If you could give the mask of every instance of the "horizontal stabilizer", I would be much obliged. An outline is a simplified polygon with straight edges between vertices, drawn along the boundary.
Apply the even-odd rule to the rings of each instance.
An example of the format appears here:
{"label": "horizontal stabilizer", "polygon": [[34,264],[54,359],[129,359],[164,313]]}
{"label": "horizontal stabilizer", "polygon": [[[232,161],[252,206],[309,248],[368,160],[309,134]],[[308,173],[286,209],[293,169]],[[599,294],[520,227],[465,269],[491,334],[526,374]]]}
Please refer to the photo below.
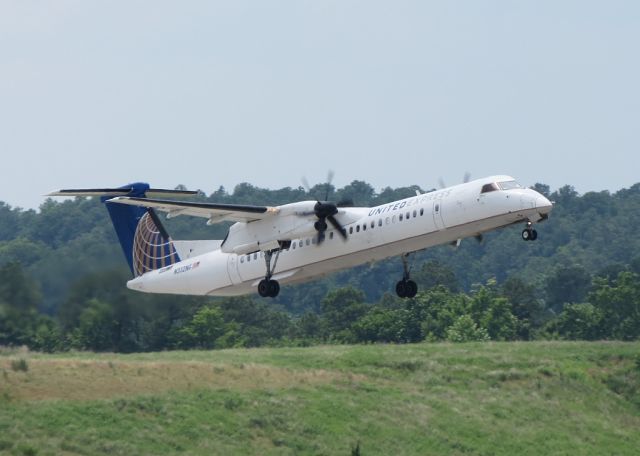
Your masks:
{"label": "horizontal stabilizer", "polygon": [[[110,197],[125,196],[135,191],[136,187],[132,185],[119,188],[105,188],[83,189],[64,189],[47,194],[46,196],[77,196]],[[198,195],[198,191],[177,190],[148,188],[144,192],[145,195],[149,197],[174,196],[191,196]]]}

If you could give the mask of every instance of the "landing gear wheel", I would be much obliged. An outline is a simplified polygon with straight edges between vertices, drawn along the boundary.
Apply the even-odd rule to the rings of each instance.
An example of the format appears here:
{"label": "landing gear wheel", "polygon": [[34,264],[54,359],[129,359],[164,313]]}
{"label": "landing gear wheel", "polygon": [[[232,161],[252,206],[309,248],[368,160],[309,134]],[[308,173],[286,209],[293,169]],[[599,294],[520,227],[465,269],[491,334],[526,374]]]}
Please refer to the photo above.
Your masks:
{"label": "landing gear wheel", "polygon": [[264,279],[259,282],[258,287],[258,292],[261,297],[268,297],[271,295],[269,294],[270,288],[270,282],[265,279]]}
{"label": "landing gear wheel", "polygon": [[279,283],[275,280],[270,280],[264,279],[259,282],[258,287],[258,292],[261,297],[275,297],[279,294],[280,288]]}
{"label": "landing gear wheel", "polygon": [[279,283],[275,280],[270,280],[268,283],[269,291],[269,295],[267,296],[274,298],[279,294],[280,288]]}
{"label": "landing gear wheel", "polygon": [[[279,294],[280,286],[276,280],[271,279],[275,270],[278,258],[280,253],[286,244],[285,242],[281,242],[278,249],[270,250],[264,252],[266,270],[265,279],[260,281],[257,288],[258,292],[261,297],[275,297]],[[271,260],[274,253],[275,255],[273,266],[271,264]]]}
{"label": "landing gear wheel", "polygon": [[522,231],[522,239],[526,241],[535,241],[537,238],[537,231],[531,228],[527,228]]}
{"label": "landing gear wheel", "polygon": [[416,296],[418,289],[417,284],[412,280],[404,280],[404,279],[397,282],[396,287],[396,292],[399,298],[413,298]]}
{"label": "landing gear wheel", "polygon": [[407,288],[407,292],[406,297],[409,298],[413,298],[416,296],[418,289],[417,285],[413,280],[409,280],[406,282]]}
{"label": "landing gear wheel", "polygon": [[407,296],[407,282],[404,280],[402,280],[396,283],[396,292],[399,298],[406,298]]}
{"label": "landing gear wheel", "polygon": [[408,258],[411,253],[406,253],[401,256],[403,267],[403,279],[396,283],[396,291],[397,295],[401,298],[412,298],[416,296],[418,289],[417,284],[412,280],[410,280],[410,266],[408,262]]}

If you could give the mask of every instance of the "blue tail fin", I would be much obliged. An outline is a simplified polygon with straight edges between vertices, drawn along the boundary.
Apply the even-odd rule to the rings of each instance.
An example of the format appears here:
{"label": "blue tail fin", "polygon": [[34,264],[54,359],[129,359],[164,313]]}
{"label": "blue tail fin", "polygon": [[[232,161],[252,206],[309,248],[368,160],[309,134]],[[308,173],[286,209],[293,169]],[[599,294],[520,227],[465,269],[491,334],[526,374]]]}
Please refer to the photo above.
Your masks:
{"label": "blue tail fin", "polygon": [[126,258],[134,277],[141,275],[149,271],[159,269],[180,261],[171,239],[153,209],[106,202],[106,205],[119,240]]}
{"label": "blue tail fin", "polygon": [[105,203],[124,253],[133,275],[137,277],[149,271],[159,269],[181,261],[171,239],[154,210],[150,208],[120,204],[109,200],[116,196],[125,196],[143,198],[151,194],[158,194],[165,195],[169,194],[192,195],[198,193],[179,190],[150,189],[149,185],[145,183],[136,183],[115,189],[111,188],[75,190],[62,190],[58,192],[51,193],[50,196],[100,196],[103,203]]}

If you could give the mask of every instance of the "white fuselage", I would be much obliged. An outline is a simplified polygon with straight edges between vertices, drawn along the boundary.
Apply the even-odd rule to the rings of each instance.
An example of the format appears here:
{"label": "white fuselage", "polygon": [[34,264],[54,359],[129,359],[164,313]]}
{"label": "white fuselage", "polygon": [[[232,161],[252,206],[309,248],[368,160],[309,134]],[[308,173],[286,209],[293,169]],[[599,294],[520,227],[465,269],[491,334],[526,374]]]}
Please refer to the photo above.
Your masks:
{"label": "white fuselage", "polygon": [[[316,236],[312,233],[305,237],[293,239],[289,248],[280,252],[272,278],[282,284],[301,283],[343,269],[447,243],[520,222],[538,222],[550,212],[552,205],[545,197],[531,189],[519,188],[481,193],[488,183],[514,180],[508,176],[494,176],[370,208],[345,208],[336,217],[346,228],[348,236],[345,241],[332,229],[327,230],[325,241],[320,245],[316,245]],[[146,273],[128,282],[129,288],[145,292],[221,296],[241,295],[254,292],[259,281],[265,277],[266,268],[263,251],[246,254],[226,253],[218,249],[184,259],[174,265]]]}

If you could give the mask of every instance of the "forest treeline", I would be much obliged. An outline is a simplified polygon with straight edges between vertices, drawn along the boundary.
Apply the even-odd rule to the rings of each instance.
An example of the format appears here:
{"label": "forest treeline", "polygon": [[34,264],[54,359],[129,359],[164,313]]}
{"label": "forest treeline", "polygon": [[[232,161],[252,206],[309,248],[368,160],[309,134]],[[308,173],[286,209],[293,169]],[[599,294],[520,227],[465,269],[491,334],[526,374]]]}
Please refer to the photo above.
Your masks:
{"label": "forest treeline", "polygon": [[[215,298],[141,294],[126,289],[125,282],[131,276],[103,205],[95,199],[45,200],[39,211],[21,210],[0,202],[0,345],[25,345],[43,351],[75,349],[124,352],[172,349],[246,347],[269,345],[304,345],[320,343],[345,343],[492,340],[525,340],[545,338],[634,340],[640,338],[640,237],[636,235],[640,220],[640,184],[615,192],[590,192],[580,196],[570,185],[553,191],[540,183],[534,187],[556,203],[550,219],[538,227],[539,237],[536,242],[521,242],[519,226],[487,234],[481,244],[469,238],[458,247],[442,246],[412,255],[412,277],[421,289],[415,299],[402,300],[391,294],[403,271],[399,257],[337,273],[325,279],[283,289],[276,300],[249,296],[238,298]],[[222,187],[208,196],[203,192],[196,198],[202,201],[274,205],[328,195],[335,200],[352,200],[357,205],[377,205],[416,194],[417,186],[376,191],[366,182],[355,181],[340,189],[320,184],[307,192],[303,188],[263,189],[244,183],[229,193]],[[174,239],[223,239],[228,225],[208,227],[198,219],[179,217],[165,222]]]}

